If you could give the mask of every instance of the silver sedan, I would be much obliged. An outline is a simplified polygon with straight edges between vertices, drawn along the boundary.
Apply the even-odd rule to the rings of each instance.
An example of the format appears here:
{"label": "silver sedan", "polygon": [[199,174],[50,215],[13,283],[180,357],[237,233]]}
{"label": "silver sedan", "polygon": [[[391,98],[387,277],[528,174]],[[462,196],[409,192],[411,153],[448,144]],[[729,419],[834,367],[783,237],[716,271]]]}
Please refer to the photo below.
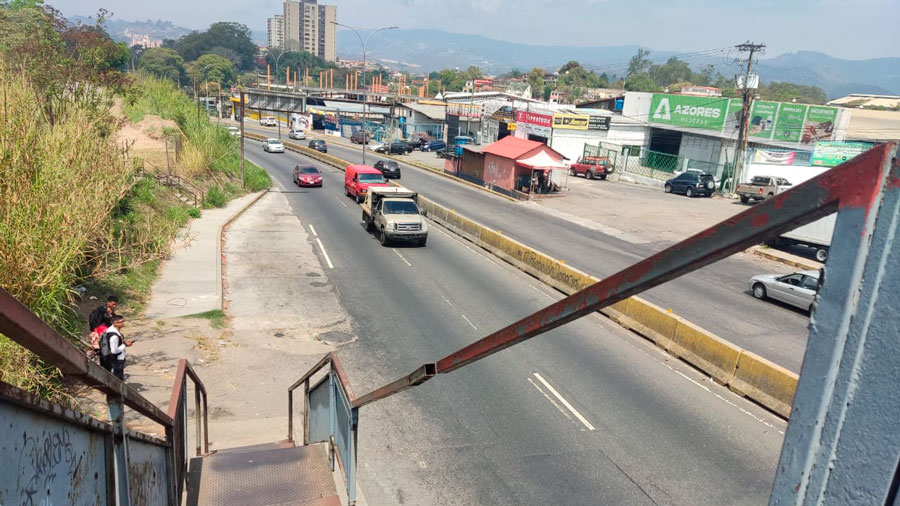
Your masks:
{"label": "silver sedan", "polygon": [[754,276],[749,282],[750,289],[754,296],[759,299],[771,298],[794,306],[804,310],[810,311],[818,289],[819,271],[800,271],[786,275],[774,275],[776,274]]}

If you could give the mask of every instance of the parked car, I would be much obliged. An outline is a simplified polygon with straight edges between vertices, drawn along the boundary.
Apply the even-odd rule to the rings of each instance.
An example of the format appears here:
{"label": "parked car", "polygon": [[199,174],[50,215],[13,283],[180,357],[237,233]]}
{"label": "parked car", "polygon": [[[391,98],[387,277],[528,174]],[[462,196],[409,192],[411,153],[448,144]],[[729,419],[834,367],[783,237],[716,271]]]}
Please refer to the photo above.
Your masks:
{"label": "parked car", "polygon": [[769,298],[783,302],[808,311],[811,309],[818,289],[819,271],[801,271],[786,275],[771,274],[754,276],[749,283],[751,291],[756,298],[763,300]]}
{"label": "parked car", "polygon": [[406,141],[409,144],[415,149],[420,149],[424,146],[433,138],[425,132],[413,132],[410,136]]}
{"label": "parked car", "polygon": [[306,138],[306,134],[304,130],[295,129],[290,131],[288,135],[290,139],[301,140],[305,140]]}
{"label": "parked car", "polygon": [[363,202],[370,187],[385,187],[389,186],[382,173],[373,167],[364,165],[353,164],[346,166],[345,175],[345,195],[353,197],[358,204]]}
{"label": "parked car", "polygon": [[323,184],[322,174],[319,169],[311,165],[301,165],[297,164],[293,170],[293,182],[298,186],[303,187],[307,187],[311,186],[316,187],[321,187]]}
{"label": "parked car", "polygon": [[439,139],[435,139],[427,142],[426,144],[421,147],[421,151],[436,151],[440,150],[445,149],[447,145],[446,145],[445,141]]}
{"label": "parked car", "polygon": [[674,178],[670,179],[665,182],[664,189],[666,193],[682,193],[689,197],[697,195],[710,196],[714,193],[716,186],[714,176],[710,174],[706,173],[691,171],[687,171]]}
{"label": "parked car", "polygon": [[383,174],[385,178],[399,179],[401,175],[399,164],[395,161],[391,160],[382,160],[375,163],[373,166]]}
{"label": "parked car", "polygon": [[609,172],[609,161],[607,157],[599,156],[590,156],[581,158],[576,162],[571,165],[569,171],[571,176],[581,175],[588,179],[593,179],[598,178],[602,180],[606,179]]}
{"label": "parked car", "polygon": [[270,153],[284,153],[285,149],[283,143],[279,140],[274,138],[270,138],[263,141],[263,150]]}
{"label": "parked car", "polygon": [[438,158],[447,159],[452,159],[456,157],[456,148],[452,146],[446,146],[445,148],[439,149],[435,151]]}
{"label": "parked car", "polygon": [[323,153],[327,153],[327,145],[325,141],[316,139],[309,142],[308,147],[315,150]]}
{"label": "parked car", "polygon": [[273,116],[265,116],[267,117],[262,117],[260,120],[260,125],[263,126],[277,126],[277,121],[275,117]]}
{"label": "parked car", "polygon": [[408,154],[413,151],[413,147],[409,143],[402,141],[395,141],[390,143],[390,144],[385,151],[390,154]]}
{"label": "parked car", "polygon": [[765,200],[771,198],[780,193],[789,189],[792,185],[789,181],[783,178],[771,176],[756,176],[748,183],[742,183],[737,185],[736,192],[740,197],[741,203],[747,203],[751,200]]}
{"label": "parked car", "polygon": [[353,143],[358,144],[362,144],[364,143],[368,144],[371,137],[369,133],[362,130],[359,130],[351,135],[350,140]]}

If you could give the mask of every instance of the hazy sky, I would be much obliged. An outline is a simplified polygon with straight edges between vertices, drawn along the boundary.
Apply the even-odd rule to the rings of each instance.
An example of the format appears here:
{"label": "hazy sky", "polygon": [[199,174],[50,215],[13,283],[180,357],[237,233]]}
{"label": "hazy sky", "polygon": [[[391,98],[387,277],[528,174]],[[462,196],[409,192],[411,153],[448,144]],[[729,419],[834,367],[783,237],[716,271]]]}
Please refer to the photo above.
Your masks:
{"label": "hazy sky", "polygon": [[[862,59],[885,56],[900,56],[900,0],[755,0],[739,2],[727,0],[458,0],[454,2],[435,0],[321,0],[338,6],[338,21],[352,26],[369,27],[397,25],[401,28],[439,28],[449,32],[472,33],[503,40],[544,45],[600,46],[638,44],[659,50],[694,51],[725,47],[747,40],[767,43],[767,57],[799,50],[815,50],[848,59]],[[216,21],[238,21],[257,31],[265,31],[266,18],[281,11],[282,2],[278,0],[160,0],[133,2],[106,0],[46,0],[67,15],[90,15],[102,6],[112,11],[115,18],[125,20],[163,19],[188,28],[201,29]]]}

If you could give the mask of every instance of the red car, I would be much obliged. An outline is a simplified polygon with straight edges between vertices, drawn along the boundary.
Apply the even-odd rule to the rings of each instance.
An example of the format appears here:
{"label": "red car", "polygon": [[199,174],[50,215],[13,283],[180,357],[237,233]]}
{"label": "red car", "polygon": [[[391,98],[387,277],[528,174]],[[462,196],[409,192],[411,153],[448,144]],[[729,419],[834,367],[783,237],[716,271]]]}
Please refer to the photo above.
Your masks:
{"label": "red car", "polygon": [[582,175],[587,179],[593,179],[597,178],[605,180],[610,170],[609,165],[609,161],[607,157],[592,156],[580,159],[575,163],[570,166],[570,176]]}
{"label": "red car", "polygon": [[297,186],[304,187],[321,187],[323,183],[322,173],[316,167],[309,165],[296,165],[293,171],[293,181]]}

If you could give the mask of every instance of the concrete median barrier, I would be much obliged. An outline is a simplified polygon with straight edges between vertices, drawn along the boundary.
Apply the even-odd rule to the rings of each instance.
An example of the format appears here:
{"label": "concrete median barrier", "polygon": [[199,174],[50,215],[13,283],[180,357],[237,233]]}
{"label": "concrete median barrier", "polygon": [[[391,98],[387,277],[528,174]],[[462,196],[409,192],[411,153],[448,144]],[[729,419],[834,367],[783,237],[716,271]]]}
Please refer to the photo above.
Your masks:
{"label": "concrete median barrier", "polygon": [[728,384],[732,390],[753,400],[769,408],[785,418],[789,417],[793,398],[799,376],[751,352],[743,350],[738,359],[734,376]]}
{"label": "concrete median barrier", "polygon": [[743,350],[727,341],[679,317],[674,317],[678,320],[674,330],[674,343],[669,347],[669,352],[690,363],[710,375],[714,380],[723,385],[727,385],[733,378],[738,360]]}
{"label": "concrete median barrier", "polygon": [[[738,347],[726,340],[684,319],[638,297],[632,297],[600,311],[610,319],[650,340],[663,349],[709,375],[717,382],[754,401],[783,417],[788,418],[798,379],[797,375],[765,359]],[[470,219],[420,196],[420,205],[426,212],[429,219],[495,255],[515,267],[566,294],[575,293],[598,281],[598,279]],[[349,162],[292,143],[285,143],[285,147],[343,170]]]}

